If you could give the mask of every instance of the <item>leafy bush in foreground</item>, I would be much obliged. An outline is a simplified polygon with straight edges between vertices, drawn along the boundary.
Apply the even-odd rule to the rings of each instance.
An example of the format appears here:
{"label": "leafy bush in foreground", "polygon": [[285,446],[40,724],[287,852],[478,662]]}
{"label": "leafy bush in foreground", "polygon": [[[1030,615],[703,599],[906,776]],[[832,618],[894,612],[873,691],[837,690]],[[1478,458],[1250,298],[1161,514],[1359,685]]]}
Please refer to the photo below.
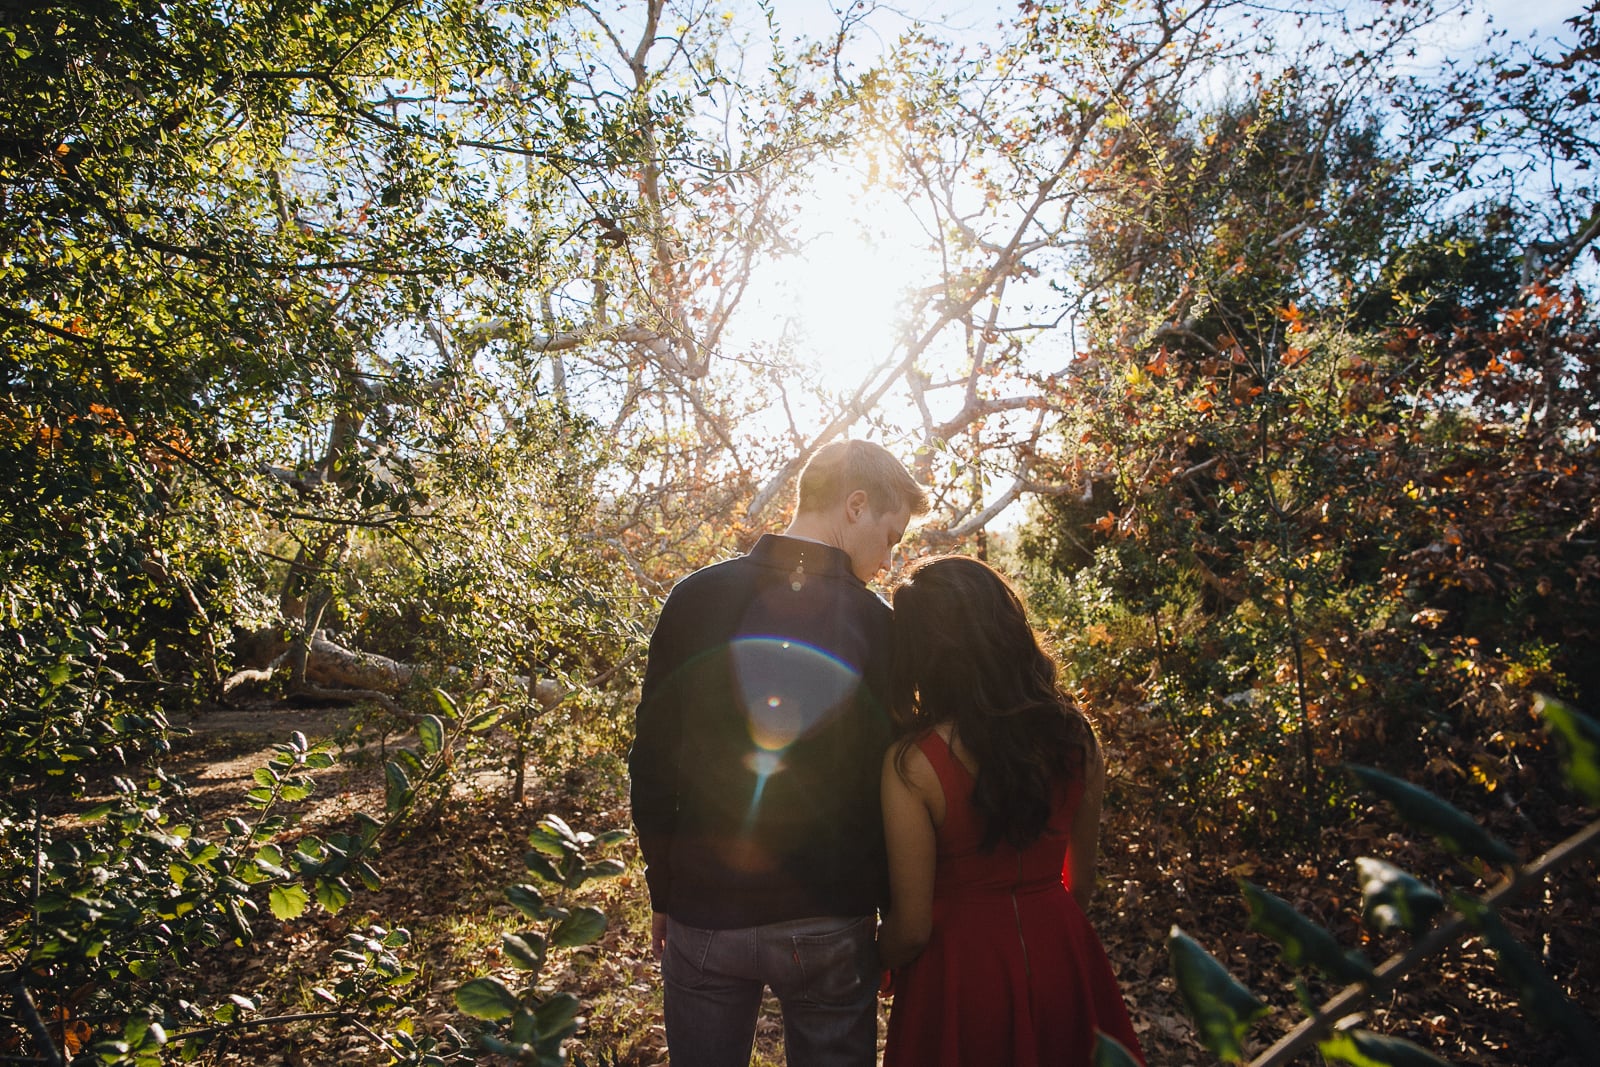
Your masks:
{"label": "leafy bush in foreground", "polygon": [[[1448,851],[1486,873],[1491,865],[1508,875],[1500,886],[1482,898],[1455,892],[1447,900],[1452,917],[1429,930],[1447,903],[1436,891],[1394,865],[1371,856],[1357,859],[1366,925],[1377,931],[1400,929],[1417,938],[1411,949],[1375,968],[1357,953],[1344,951],[1331,934],[1278,897],[1250,883],[1240,884],[1251,911],[1250,928],[1279,943],[1285,962],[1297,968],[1311,967],[1349,986],[1321,1007],[1313,1004],[1303,983],[1296,986],[1308,1019],[1251,1063],[1253,1067],[1281,1067],[1314,1042],[1325,1059],[1365,1067],[1421,1067],[1445,1062],[1408,1041],[1341,1026],[1347,1016],[1436,953],[1469,935],[1480,937],[1494,953],[1503,976],[1533,1019],[1566,1035],[1575,1049],[1594,1049],[1597,1037],[1593,1023],[1566,995],[1501,921],[1498,908],[1521,890],[1600,844],[1599,819],[1530,863],[1518,866],[1513,851],[1463,812],[1425,790],[1370,768],[1351,766],[1347,769],[1369,790],[1386,800],[1408,824],[1431,835]],[[1243,1042],[1250,1025],[1269,1009],[1191,938],[1175,925],[1168,940],[1173,971],[1184,1005],[1197,1024],[1202,1042],[1218,1057],[1233,1064],[1247,1061]],[[1600,725],[1552,698],[1540,698],[1540,711],[1565,748],[1567,780],[1592,805],[1600,805]]]}

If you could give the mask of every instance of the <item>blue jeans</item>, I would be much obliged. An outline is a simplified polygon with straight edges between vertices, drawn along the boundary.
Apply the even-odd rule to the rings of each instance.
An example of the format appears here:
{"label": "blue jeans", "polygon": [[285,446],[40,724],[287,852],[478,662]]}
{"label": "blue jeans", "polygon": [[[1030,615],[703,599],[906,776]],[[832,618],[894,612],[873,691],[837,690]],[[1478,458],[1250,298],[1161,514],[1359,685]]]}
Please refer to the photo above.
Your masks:
{"label": "blue jeans", "polygon": [[871,1067],[876,1061],[876,988],[875,918],[870,915],[857,918],[813,918],[746,928],[709,930],[686,926],[669,919],[663,960],[666,1036],[673,1067],[748,1067],[763,988],[769,985],[782,1007],[786,1060],[789,1067]]}

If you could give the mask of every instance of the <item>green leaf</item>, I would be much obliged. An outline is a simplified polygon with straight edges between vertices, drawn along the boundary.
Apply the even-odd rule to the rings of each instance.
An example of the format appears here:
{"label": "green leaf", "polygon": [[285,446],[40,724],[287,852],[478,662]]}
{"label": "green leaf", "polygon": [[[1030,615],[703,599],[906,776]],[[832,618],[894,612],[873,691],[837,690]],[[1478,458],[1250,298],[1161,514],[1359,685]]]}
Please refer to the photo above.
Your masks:
{"label": "green leaf", "polygon": [[561,835],[541,823],[529,833],[529,843],[539,852],[558,859],[564,858],[570,850],[575,849],[575,844],[570,845]]}
{"label": "green leaf", "polygon": [[308,893],[299,885],[274,885],[269,892],[269,907],[273,915],[281,921],[296,918],[305,911],[309,901]]}
{"label": "green leaf", "polygon": [[1363,918],[1369,926],[1383,933],[1398,928],[1415,935],[1427,927],[1444,906],[1444,902],[1438,893],[1393,864],[1371,857],[1360,857],[1356,863],[1363,899]]}
{"label": "green leaf", "polygon": [[554,834],[572,849],[580,848],[593,840],[593,835],[575,832],[559,815],[549,814],[542,819],[539,826]]}
{"label": "green leaf", "polygon": [[1186,1009],[1197,1024],[1201,1041],[1218,1058],[1235,1063],[1246,1060],[1242,1042],[1250,1024],[1268,1013],[1268,1008],[1235,979],[1224,967],[1175,924],[1169,933],[1168,944],[1175,980]]}
{"label": "green leaf", "polygon": [[364,845],[371,845],[383,830],[384,825],[365,812],[356,812],[355,818],[359,831],[360,838]]}
{"label": "green leaf", "polygon": [[442,715],[447,719],[454,721],[460,718],[459,707],[448,693],[438,688],[432,688],[431,694]]}
{"label": "green leaf", "polygon": [[276,784],[277,780],[277,776],[269,767],[258,767],[252,773],[253,779],[258,785],[269,788]]}
{"label": "green leaf", "polygon": [[418,755],[410,749],[396,749],[393,754],[393,760],[407,775],[409,780],[413,781],[425,775],[427,769]]}
{"label": "green leaf", "polygon": [[586,906],[576,909],[567,917],[556,924],[550,935],[550,944],[560,947],[574,947],[591,943],[599,938],[605,931],[608,922],[604,913],[595,908]]}
{"label": "green leaf", "polygon": [[1458,893],[1451,898],[1452,906],[1476,929],[1495,956],[1500,972],[1516,989],[1520,1002],[1534,1020],[1544,1026],[1562,1031],[1576,1048],[1600,1048],[1600,1036],[1587,1016],[1546,973],[1534,955],[1511,933],[1492,906],[1473,897]]}
{"label": "green leaf", "polygon": [[536,1026],[540,1041],[558,1040],[576,1031],[576,1020],[582,1005],[574,995],[562,992],[545,999],[535,1010]]}
{"label": "green leaf", "polygon": [[562,874],[551,862],[549,858],[536,851],[527,851],[523,857],[524,863],[531,873],[545,881],[559,885],[562,881]]}
{"label": "green leaf", "polygon": [[315,882],[315,895],[320,905],[330,914],[336,914],[353,899],[351,892],[337,880],[323,878]]}
{"label": "green leaf", "polygon": [[1123,1044],[1102,1031],[1096,1030],[1096,1039],[1093,1049],[1091,1067],[1141,1067],[1140,1062]]}
{"label": "green leaf", "polygon": [[537,888],[528,884],[514,884],[505,888],[504,895],[508,901],[527,917],[536,919],[542,917],[543,897]]}
{"label": "green leaf", "polygon": [[1454,854],[1475,856],[1504,865],[1514,864],[1517,858],[1510,848],[1482,828],[1478,823],[1455,807],[1426,790],[1372,768],[1347,763],[1346,768],[1367,788],[1389,802],[1403,819],[1433,835],[1442,846]]}
{"label": "green leaf", "polygon": [[444,730],[443,723],[438,717],[431,714],[425,714],[418,720],[417,727],[419,741],[424,752],[430,755],[438,753],[443,748],[444,738]]}
{"label": "green leaf", "polygon": [[498,723],[502,715],[501,709],[490,709],[474,716],[465,724],[468,730],[474,732],[482,732],[492,727]]}
{"label": "green leaf", "polygon": [[596,879],[615,877],[624,873],[627,869],[622,862],[612,859],[604,859],[591,864],[585,864],[581,870],[581,881]]}
{"label": "green leaf", "polygon": [[1547,730],[1561,739],[1565,755],[1564,772],[1569,783],[1593,805],[1600,805],[1600,724],[1554,698],[1539,694],[1534,709],[1544,718]]}
{"label": "green leaf", "polygon": [[1346,953],[1332,935],[1322,926],[1309,920],[1283,899],[1252,883],[1240,881],[1240,888],[1250,908],[1249,928],[1270,938],[1280,945],[1285,962],[1294,967],[1313,966],[1329,977],[1347,984],[1371,977],[1371,964],[1357,953]]}
{"label": "green leaf", "polygon": [[502,934],[502,947],[506,954],[518,968],[538,972],[544,964],[546,953],[546,941],[538,932],[529,931],[521,934]]}
{"label": "green leaf", "polygon": [[1449,1067],[1449,1063],[1426,1050],[1403,1039],[1357,1030],[1337,1031],[1317,1045],[1326,1060],[1350,1064],[1354,1067]]}
{"label": "green leaf", "polygon": [[490,1021],[507,1018],[517,1009],[518,1002],[515,996],[500,982],[492,978],[483,977],[470,980],[456,990],[455,998],[457,1006],[462,1012],[474,1018]]}
{"label": "green leaf", "polygon": [[405,770],[399,763],[391,761],[385,764],[386,787],[386,812],[392,815],[404,808],[411,798],[413,788],[410,779]]}
{"label": "green leaf", "polygon": [[357,878],[368,891],[377,891],[381,886],[381,880],[376,870],[367,861],[358,861],[353,868]]}

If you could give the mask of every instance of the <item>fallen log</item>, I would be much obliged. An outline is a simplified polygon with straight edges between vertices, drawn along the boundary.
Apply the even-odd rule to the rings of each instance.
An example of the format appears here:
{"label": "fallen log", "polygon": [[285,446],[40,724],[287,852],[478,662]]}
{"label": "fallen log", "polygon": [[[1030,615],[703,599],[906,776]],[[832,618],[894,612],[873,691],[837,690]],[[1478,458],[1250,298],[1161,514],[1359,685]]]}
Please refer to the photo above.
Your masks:
{"label": "fallen log", "polygon": [[[436,676],[450,686],[471,690],[482,689],[490,679],[452,667],[440,668],[407,663],[386,656],[345,647],[329,639],[321,629],[313,634],[307,652],[304,686],[295,687],[294,692],[327,700],[373,701],[398,714],[400,710],[394,698],[423,677]],[[287,653],[282,653],[264,667],[240,669],[223,682],[222,691],[225,697],[246,685],[266,684],[287,665]],[[545,709],[554,706],[568,694],[554,679],[510,678],[510,684],[531,692],[535,700]]]}

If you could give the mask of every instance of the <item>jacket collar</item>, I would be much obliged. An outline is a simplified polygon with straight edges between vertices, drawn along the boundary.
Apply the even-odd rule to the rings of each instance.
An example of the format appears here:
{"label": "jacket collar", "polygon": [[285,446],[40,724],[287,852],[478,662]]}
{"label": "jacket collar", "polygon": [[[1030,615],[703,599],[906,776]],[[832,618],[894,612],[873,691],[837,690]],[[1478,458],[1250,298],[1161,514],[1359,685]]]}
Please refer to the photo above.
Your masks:
{"label": "jacket collar", "polygon": [[853,574],[850,556],[844,550],[818,542],[774,534],[764,534],[749,553],[748,558],[757,564],[786,571],[803,570],[806,574],[845,577],[858,584],[865,585]]}

